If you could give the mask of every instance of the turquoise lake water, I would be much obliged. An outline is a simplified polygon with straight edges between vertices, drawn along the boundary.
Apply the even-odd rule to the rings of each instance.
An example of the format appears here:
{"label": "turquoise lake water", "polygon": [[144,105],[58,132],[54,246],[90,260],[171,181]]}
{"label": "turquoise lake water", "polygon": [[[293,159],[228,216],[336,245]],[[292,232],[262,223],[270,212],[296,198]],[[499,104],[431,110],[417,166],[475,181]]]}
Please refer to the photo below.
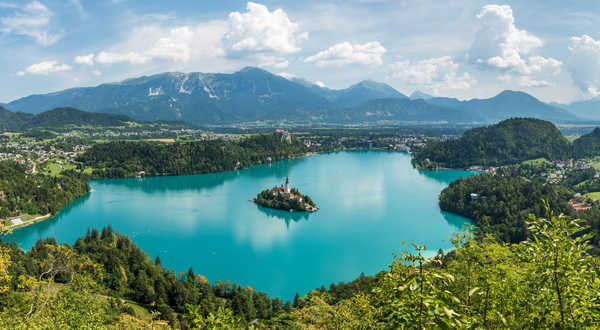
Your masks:
{"label": "turquoise lake water", "polygon": [[[8,238],[28,250],[41,237],[54,237],[60,242],[73,243],[90,228],[101,228],[109,224],[116,230],[131,237],[153,260],[158,254],[167,268],[182,272],[192,266],[195,272],[206,276],[211,282],[228,280],[286,299],[292,299],[296,292],[302,295],[315,288],[335,282],[352,280],[362,273],[371,275],[387,268],[395,252],[401,250],[403,241],[426,245],[428,252],[451,248],[448,238],[468,220],[462,217],[441,211],[438,206],[438,194],[452,181],[475,173],[466,171],[418,171],[411,167],[409,154],[380,151],[348,151],[320,155],[257,166],[234,172],[173,177],[103,180],[91,182],[92,192],[72,203],[54,218],[29,227],[18,229]],[[286,177],[302,192],[311,196],[321,209],[315,213],[293,213],[262,208],[249,201],[260,191],[282,183]]]}

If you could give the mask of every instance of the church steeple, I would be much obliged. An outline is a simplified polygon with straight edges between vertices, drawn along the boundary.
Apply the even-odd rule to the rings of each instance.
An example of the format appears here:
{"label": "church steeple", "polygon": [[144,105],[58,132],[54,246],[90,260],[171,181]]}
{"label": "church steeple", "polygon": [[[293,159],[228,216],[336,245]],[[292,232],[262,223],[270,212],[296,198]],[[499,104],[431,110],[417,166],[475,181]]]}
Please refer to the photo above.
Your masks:
{"label": "church steeple", "polygon": [[289,177],[286,176],[285,189],[285,193],[288,193],[288,195],[291,191],[289,180]]}

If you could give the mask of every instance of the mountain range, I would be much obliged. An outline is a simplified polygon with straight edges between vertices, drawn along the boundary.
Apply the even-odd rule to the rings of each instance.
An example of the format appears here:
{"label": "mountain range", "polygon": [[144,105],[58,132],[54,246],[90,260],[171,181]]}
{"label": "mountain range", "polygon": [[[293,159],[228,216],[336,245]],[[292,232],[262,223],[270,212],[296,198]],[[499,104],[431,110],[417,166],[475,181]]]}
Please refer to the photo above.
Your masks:
{"label": "mountain range", "polygon": [[488,123],[514,117],[533,117],[557,122],[576,121],[587,118],[565,106],[556,106],[544,103],[523,92],[505,91],[489,99],[475,99],[464,101],[452,98],[435,97],[418,91],[408,97],[386,84],[368,80],[363,81],[344,89],[337,90],[323,87],[300,78],[285,78],[255,67],[247,67],[233,74],[215,73],[165,73],[130,79],[117,83],[104,84],[94,87],[74,88],[48,94],[27,96],[4,105],[8,110],[35,114],[61,107],[72,107],[91,112],[124,115],[140,121],[174,120],[197,124],[225,124],[266,120],[284,120],[308,123],[411,122]]}

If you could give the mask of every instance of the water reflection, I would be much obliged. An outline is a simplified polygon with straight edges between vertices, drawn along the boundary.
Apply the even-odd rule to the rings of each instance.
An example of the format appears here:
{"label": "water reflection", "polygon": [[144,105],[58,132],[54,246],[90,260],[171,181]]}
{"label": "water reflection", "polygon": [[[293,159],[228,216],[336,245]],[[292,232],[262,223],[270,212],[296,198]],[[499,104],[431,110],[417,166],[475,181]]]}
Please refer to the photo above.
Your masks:
{"label": "water reflection", "polygon": [[443,184],[446,185],[459,178],[474,175],[480,172],[475,171],[445,170],[417,170],[419,174]]}
{"label": "water reflection", "polygon": [[442,211],[441,210],[441,214],[444,219],[451,225],[457,229],[455,230],[462,230],[466,227],[475,224],[469,219],[453,213]]}
{"label": "water reflection", "polygon": [[[92,182],[92,186],[97,186],[108,185],[137,191],[141,191],[148,194],[161,194],[166,192],[189,191],[199,192],[210,191],[242,176],[248,171],[252,171],[252,177],[256,179],[276,178],[279,179],[283,177],[289,176],[293,168],[306,160],[306,157],[253,166],[251,168],[234,171],[205,174],[201,174],[173,177],[169,176],[163,177],[130,178],[126,179],[115,179],[97,180]],[[172,178],[185,178],[185,180],[177,180]]]}
{"label": "water reflection", "polygon": [[308,220],[311,213],[307,212],[291,212],[287,211],[268,208],[258,205],[256,205],[257,209],[263,214],[270,218],[274,218],[285,221],[284,222],[289,229],[290,222],[297,222],[301,220]]}

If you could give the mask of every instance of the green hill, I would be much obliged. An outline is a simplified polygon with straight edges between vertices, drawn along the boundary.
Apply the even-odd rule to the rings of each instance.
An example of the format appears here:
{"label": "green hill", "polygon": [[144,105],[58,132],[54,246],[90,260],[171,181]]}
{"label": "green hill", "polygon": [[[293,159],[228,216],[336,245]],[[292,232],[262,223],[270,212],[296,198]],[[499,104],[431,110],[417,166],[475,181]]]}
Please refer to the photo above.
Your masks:
{"label": "green hill", "polygon": [[412,163],[421,168],[435,168],[439,167],[456,168],[464,168],[475,165],[492,166],[518,163],[530,159],[545,158],[551,160],[569,158],[571,151],[569,142],[552,123],[542,120],[526,118],[516,118],[503,121],[495,125],[468,130],[460,139],[431,143],[416,153]]}
{"label": "green hill", "polygon": [[600,128],[595,128],[593,131],[580,137],[573,142],[573,153],[574,157],[579,158],[593,157],[599,155],[600,155]]}
{"label": "green hill", "polygon": [[12,112],[0,106],[0,131],[7,131],[14,130],[23,126],[25,122],[26,122],[34,116],[30,114]]}
{"label": "green hill", "polygon": [[87,112],[68,107],[51,110],[35,115],[18,112],[15,113],[0,107],[0,131],[18,131],[39,128],[63,128],[69,126],[110,126],[110,127],[126,125],[127,122],[132,122],[132,119],[124,115],[119,115],[99,113]]}

